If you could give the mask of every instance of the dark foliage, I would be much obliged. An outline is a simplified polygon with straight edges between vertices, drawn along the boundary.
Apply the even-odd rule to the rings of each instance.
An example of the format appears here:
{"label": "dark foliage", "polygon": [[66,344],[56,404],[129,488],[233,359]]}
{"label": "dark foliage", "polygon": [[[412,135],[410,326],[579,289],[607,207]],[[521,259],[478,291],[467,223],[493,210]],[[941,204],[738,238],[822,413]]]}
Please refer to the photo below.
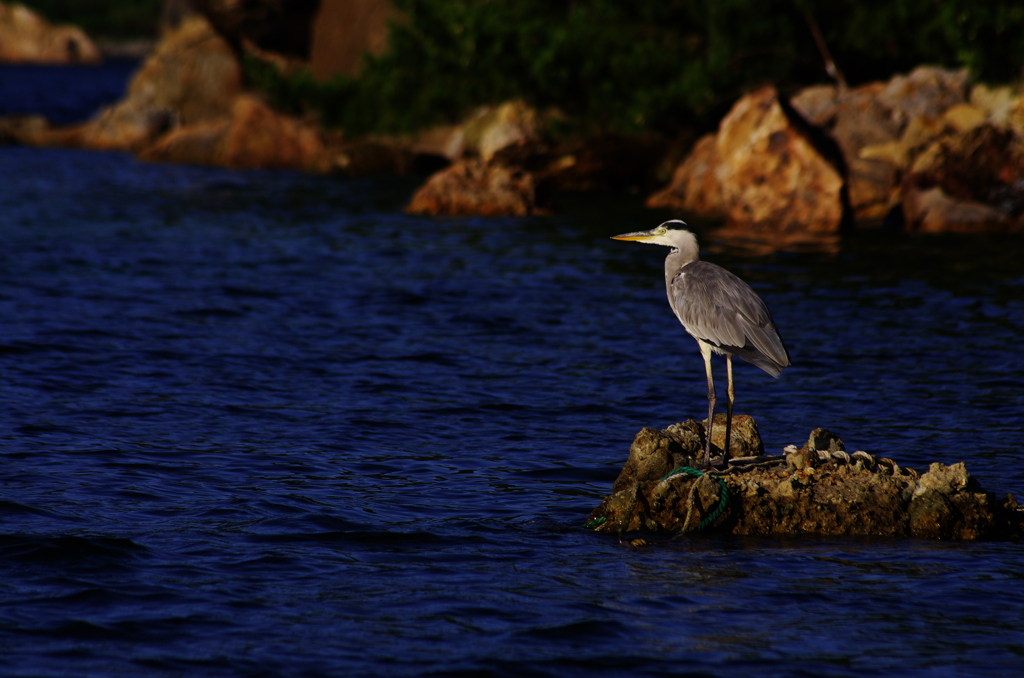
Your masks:
{"label": "dark foliage", "polygon": [[1024,59],[1024,6],[1008,0],[980,3],[970,0],[644,0],[632,3],[605,0],[395,0],[406,18],[392,27],[390,52],[366,61],[360,81],[341,79],[322,87],[303,75],[273,86],[279,103],[320,110],[325,120],[354,132],[409,130],[430,123],[455,120],[477,105],[519,97],[538,107],[557,107],[572,125],[632,132],[651,130],[671,132],[683,126],[714,122],[740,93],[768,81],[786,90],[829,79],[812,32],[817,29],[850,84],[889,77],[923,63],[970,68],[974,76],[995,82],[1018,78]]}
{"label": "dark foliage", "polygon": [[[314,82],[306,72],[286,78],[250,59],[246,64],[250,82],[266,90],[275,104],[291,111],[316,111],[326,124],[339,125],[352,132],[411,130],[432,123],[457,120],[478,105],[520,97],[538,108],[557,108],[570,128],[673,132],[684,126],[712,124],[741,93],[768,81],[786,90],[829,79],[814,33],[817,29],[849,84],[885,78],[923,63],[969,68],[974,77],[995,83],[1019,78],[1024,60],[1024,4],[1011,0],[635,0],[393,0],[405,18],[392,26],[390,51],[379,57],[368,57],[359,80],[340,78],[328,84]],[[161,0],[32,0],[28,3],[53,20],[77,22],[94,35],[152,34],[159,16]]]}
{"label": "dark foliage", "polygon": [[156,36],[164,0],[17,0],[55,23],[75,23],[91,36],[121,39]]}

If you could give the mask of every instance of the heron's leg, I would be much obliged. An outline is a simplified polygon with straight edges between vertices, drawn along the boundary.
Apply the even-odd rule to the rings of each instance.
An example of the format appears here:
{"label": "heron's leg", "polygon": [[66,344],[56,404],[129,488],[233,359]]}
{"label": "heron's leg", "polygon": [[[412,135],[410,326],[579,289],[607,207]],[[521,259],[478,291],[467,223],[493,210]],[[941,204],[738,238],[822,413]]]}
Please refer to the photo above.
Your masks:
{"label": "heron's leg", "polygon": [[731,422],[734,403],[734,388],[732,362],[732,355],[727,353],[726,358],[728,386],[727,387],[727,414],[724,451],[723,456],[723,464],[727,467],[730,454]]}
{"label": "heron's leg", "polygon": [[700,340],[699,344],[705,365],[708,388],[708,423],[706,429],[706,434],[705,451],[702,465],[706,468],[710,467],[711,447],[711,442],[713,426],[714,412],[716,401],[716,397],[711,365],[712,349],[711,345]]}

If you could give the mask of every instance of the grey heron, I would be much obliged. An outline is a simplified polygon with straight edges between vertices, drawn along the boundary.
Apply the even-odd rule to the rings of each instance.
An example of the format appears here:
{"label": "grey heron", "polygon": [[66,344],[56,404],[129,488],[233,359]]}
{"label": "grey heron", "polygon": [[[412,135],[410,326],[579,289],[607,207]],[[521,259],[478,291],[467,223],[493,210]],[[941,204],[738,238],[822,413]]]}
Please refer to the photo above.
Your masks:
{"label": "grey heron", "polygon": [[723,462],[727,462],[734,400],[732,357],[736,356],[755,365],[776,378],[790,363],[788,353],[775,327],[767,306],[748,284],[720,266],[699,260],[699,250],[695,235],[684,228],[686,223],[672,219],[651,230],[622,234],[612,239],[662,245],[672,248],[665,261],[665,282],[669,304],[686,331],[696,339],[705,363],[708,391],[708,418],[703,465],[710,468],[712,429],[716,399],[711,362],[712,353],[724,354],[726,358],[728,385],[728,399]]}

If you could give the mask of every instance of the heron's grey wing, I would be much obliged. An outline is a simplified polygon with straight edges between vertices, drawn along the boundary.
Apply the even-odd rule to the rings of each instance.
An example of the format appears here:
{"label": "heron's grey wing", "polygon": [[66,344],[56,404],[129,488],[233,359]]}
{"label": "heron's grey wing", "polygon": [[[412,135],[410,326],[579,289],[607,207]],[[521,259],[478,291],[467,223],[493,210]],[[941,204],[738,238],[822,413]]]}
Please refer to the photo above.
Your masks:
{"label": "heron's grey wing", "polygon": [[669,288],[669,302],[686,331],[696,338],[754,364],[776,377],[790,363],[787,352],[775,328],[770,314],[765,304],[749,286],[735,275],[716,265],[707,262],[695,261],[681,268],[672,279]]}

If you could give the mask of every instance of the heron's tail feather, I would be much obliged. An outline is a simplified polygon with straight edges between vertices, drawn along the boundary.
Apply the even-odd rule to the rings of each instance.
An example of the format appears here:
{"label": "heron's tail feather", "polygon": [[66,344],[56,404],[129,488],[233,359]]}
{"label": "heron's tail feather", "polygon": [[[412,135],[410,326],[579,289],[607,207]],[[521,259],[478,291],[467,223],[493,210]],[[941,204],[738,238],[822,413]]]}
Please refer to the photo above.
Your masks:
{"label": "heron's tail feather", "polygon": [[768,327],[748,327],[746,333],[746,344],[741,348],[728,350],[735,356],[757,366],[774,377],[778,377],[782,370],[791,364],[787,351],[781,339],[770,324]]}

